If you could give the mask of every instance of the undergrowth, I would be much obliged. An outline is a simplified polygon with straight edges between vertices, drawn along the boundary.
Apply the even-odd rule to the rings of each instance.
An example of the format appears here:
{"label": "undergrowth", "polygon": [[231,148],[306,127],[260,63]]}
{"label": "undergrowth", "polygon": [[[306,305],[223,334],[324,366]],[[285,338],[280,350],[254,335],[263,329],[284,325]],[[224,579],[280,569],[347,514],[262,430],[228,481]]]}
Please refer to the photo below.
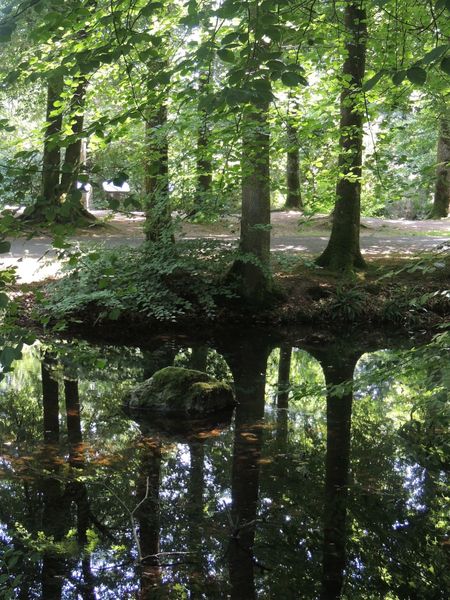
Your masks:
{"label": "undergrowth", "polygon": [[65,269],[65,276],[47,287],[41,309],[49,319],[84,318],[90,313],[98,320],[118,320],[122,315],[129,316],[135,314],[160,321],[175,322],[181,317],[199,313],[211,319],[217,310],[216,301],[218,297],[231,297],[233,292],[221,280],[232,258],[231,246],[218,242],[187,241],[176,244],[147,243],[137,248],[117,247],[112,249],[92,248],[74,253],[67,258]]}

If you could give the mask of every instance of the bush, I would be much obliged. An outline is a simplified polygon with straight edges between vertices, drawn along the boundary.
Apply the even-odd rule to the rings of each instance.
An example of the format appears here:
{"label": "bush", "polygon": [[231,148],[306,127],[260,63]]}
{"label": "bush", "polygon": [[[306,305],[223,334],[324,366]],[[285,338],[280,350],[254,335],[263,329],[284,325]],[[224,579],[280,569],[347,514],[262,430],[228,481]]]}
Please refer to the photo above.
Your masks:
{"label": "bush", "polygon": [[220,296],[232,296],[232,291],[220,281],[232,258],[231,246],[216,242],[189,241],[176,244],[166,243],[146,243],[137,248],[121,247],[107,250],[96,248],[77,253],[68,258],[65,277],[47,286],[43,310],[52,319],[76,318],[89,312],[99,319],[117,320],[124,312],[128,316],[139,315],[149,319],[174,322],[181,317],[200,313],[204,316],[213,317],[216,309],[216,299]]}

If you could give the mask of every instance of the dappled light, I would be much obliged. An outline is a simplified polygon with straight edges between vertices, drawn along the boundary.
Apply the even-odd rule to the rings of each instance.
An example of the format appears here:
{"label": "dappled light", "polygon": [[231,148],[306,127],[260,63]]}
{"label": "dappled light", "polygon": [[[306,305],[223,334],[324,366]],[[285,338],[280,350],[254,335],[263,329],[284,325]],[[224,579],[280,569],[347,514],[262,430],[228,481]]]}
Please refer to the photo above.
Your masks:
{"label": "dappled light", "polygon": [[450,596],[449,547],[450,481],[450,87],[449,0],[162,0],[0,0],[0,600],[447,600]]}

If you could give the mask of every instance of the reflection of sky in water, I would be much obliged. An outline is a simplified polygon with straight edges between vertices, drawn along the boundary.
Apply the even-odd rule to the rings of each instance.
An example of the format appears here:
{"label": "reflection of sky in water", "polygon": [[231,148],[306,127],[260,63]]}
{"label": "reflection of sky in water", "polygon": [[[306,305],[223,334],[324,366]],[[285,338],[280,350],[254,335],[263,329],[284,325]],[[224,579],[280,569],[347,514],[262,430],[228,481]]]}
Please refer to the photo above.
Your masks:
{"label": "reflection of sky in water", "polygon": [[407,507],[416,511],[423,511],[428,508],[421,502],[424,492],[424,484],[426,476],[426,470],[417,464],[412,464],[412,465],[400,460],[396,460],[394,464],[395,470],[402,476],[404,487],[408,494],[408,499],[406,503]]}
{"label": "reflection of sky in water", "polygon": [[[293,381],[300,393],[294,394],[287,412],[289,418],[285,446],[280,446],[279,413],[276,409],[277,354],[270,355],[262,453],[259,463],[259,488],[255,547],[258,560],[270,570],[268,574],[254,566],[258,589],[265,595],[270,588],[279,597],[287,598],[282,581],[292,578],[298,589],[305,590],[305,598],[317,598],[317,577],[320,580],[326,433],[325,397],[319,363],[302,351],[293,351]],[[368,383],[363,379],[370,370],[370,355],[365,355],[355,370],[363,382],[355,395],[358,400],[353,416],[353,443],[352,468],[358,477],[350,486],[348,515],[349,527],[359,526],[359,541],[349,540],[349,560],[347,569],[353,582],[367,583],[365,578],[376,577],[372,562],[391,544],[390,533],[408,530],[411,522],[408,515],[425,512],[427,508],[423,502],[426,472],[419,464],[403,456],[402,442],[396,430],[409,419],[410,405],[416,398],[406,398],[400,383],[394,380]],[[114,550],[111,542],[101,537],[91,555],[91,569],[97,580],[97,598],[116,598],[135,593],[139,586],[135,563],[137,556],[130,516],[137,502],[136,495],[138,425],[117,416],[121,388],[109,391],[107,381],[84,380],[79,386],[83,393],[86,445],[91,450],[87,460],[86,484],[94,506],[117,539],[116,546],[126,545],[125,551]],[[233,460],[233,427],[202,444],[205,453],[202,522],[193,526],[200,528],[207,574],[227,579],[227,551],[232,524],[233,498],[230,478]],[[190,524],[186,517],[190,486],[191,452],[187,443],[167,443],[162,452],[160,499],[160,552],[188,552],[191,559],[198,558],[198,548],[190,548]],[[190,561],[185,560],[183,564],[172,567],[163,567],[161,577],[163,582],[186,581]],[[19,476],[16,480],[0,482],[0,490],[16,499],[20,507],[21,483]],[[73,565],[70,581],[65,585],[65,595],[71,599],[82,576],[80,565]],[[378,457],[375,453],[383,436],[389,438],[395,455]],[[94,461],[109,450],[124,458],[102,468]],[[365,438],[370,409],[370,424],[380,437],[372,447]],[[366,466],[377,465],[376,481],[367,478],[369,473],[358,471],[358,459]],[[2,523],[0,529],[2,541],[11,545],[12,539],[8,525]],[[370,504],[362,508],[360,482],[376,510],[371,515]],[[1,463],[6,476],[16,466],[6,455]],[[380,513],[388,527],[381,534],[377,528]],[[412,530],[409,550],[414,560],[416,542]],[[113,399],[96,406],[106,389]],[[9,389],[17,389],[17,379],[8,375]],[[395,511],[387,503],[397,491]],[[246,439],[250,446],[258,439],[255,435],[248,435]],[[375,362],[388,350],[376,354]],[[140,525],[134,519],[135,534]],[[64,452],[62,463],[66,462],[68,452]],[[100,443],[102,452],[95,447]]]}

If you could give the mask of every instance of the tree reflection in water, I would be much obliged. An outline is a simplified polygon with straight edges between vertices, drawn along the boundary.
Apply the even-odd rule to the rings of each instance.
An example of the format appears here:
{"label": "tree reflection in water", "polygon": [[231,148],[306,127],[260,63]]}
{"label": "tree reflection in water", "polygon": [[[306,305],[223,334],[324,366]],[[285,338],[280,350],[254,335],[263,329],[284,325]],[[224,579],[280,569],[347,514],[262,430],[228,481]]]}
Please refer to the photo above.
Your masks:
{"label": "tree reflection in water", "polygon": [[[360,355],[376,348],[365,341],[303,343],[298,340],[271,340],[255,335],[240,340],[223,338],[190,349],[175,340],[152,341],[144,351],[82,346],[48,345],[41,364],[29,356],[1,388],[0,432],[4,439],[0,501],[1,511],[0,550],[5,556],[1,597],[99,600],[121,598],[223,598],[244,599],[274,597],[307,599],[394,598],[446,599],[448,577],[445,528],[448,512],[448,445],[443,430],[445,375],[424,365],[402,375],[397,367],[410,359],[403,353],[393,367],[383,367],[385,359],[397,353],[389,351]],[[211,423],[193,433],[183,421],[172,436],[156,422],[137,425],[120,411],[125,390],[172,362],[233,378],[238,403],[233,425]],[[64,391],[67,419],[61,419],[59,401]],[[265,401],[272,385],[276,404]],[[108,373],[97,365],[106,361]]]}

